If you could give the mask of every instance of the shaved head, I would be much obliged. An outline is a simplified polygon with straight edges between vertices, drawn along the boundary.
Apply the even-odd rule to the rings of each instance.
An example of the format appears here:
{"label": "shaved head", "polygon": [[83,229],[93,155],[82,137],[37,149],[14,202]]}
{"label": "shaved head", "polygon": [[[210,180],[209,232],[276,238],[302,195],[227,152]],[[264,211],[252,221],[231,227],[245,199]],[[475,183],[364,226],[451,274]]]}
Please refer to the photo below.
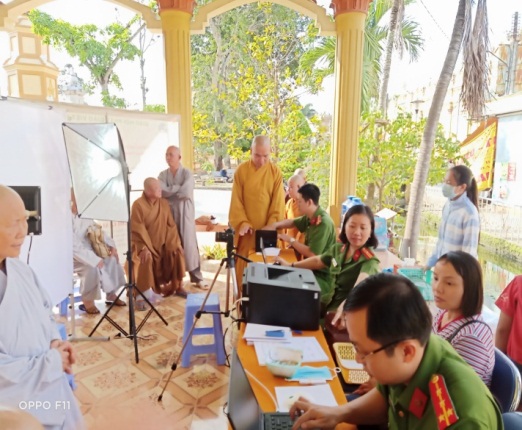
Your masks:
{"label": "shaved head", "polygon": [[149,200],[154,201],[160,198],[161,198],[161,186],[160,181],[154,178],[150,177],[145,179],[144,184],[144,193]]}
{"label": "shaved head", "polygon": [[306,182],[306,174],[305,169],[301,168],[297,168],[294,173],[294,175],[299,175],[303,177]]}
{"label": "shaved head", "polygon": [[270,137],[262,135],[254,136],[251,147],[251,159],[257,170],[262,167],[269,161],[270,157],[271,148],[270,147]]}
{"label": "shaved head", "polygon": [[303,176],[298,174],[294,174],[288,181],[288,191],[289,195],[293,200],[297,199],[297,195],[298,191],[306,182]]}
{"label": "shaved head", "polygon": [[166,151],[166,156],[165,154],[167,164],[169,165],[170,170],[174,172],[178,169],[180,165],[181,155],[180,150],[178,147],[174,146],[169,146]]}
{"label": "shaved head", "polygon": [[28,230],[27,219],[27,215],[23,201],[19,195],[12,189],[6,186],[0,185],[0,265],[7,257],[14,258],[19,256],[21,248]]}

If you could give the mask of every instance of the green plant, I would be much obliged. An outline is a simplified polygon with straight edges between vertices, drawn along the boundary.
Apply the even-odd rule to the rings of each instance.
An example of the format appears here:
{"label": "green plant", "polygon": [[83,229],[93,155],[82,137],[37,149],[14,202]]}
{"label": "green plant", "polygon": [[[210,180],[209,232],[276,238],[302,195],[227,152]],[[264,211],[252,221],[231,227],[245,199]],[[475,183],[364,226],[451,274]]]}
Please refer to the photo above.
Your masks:
{"label": "green plant", "polygon": [[213,245],[205,245],[202,247],[203,251],[203,256],[205,259],[214,260],[220,260],[226,257],[226,251],[225,247],[221,244],[217,243]]}

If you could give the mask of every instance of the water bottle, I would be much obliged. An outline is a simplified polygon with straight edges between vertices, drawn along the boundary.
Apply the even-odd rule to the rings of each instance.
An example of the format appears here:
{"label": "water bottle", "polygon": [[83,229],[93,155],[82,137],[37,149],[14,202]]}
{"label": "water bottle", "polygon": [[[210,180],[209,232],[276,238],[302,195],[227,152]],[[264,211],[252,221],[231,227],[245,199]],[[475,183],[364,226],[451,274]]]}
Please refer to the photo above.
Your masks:
{"label": "water bottle", "polygon": [[347,196],[347,199],[342,203],[341,210],[341,227],[342,229],[342,225],[344,217],[344,216],[349,209],[353,206],[353,199],[357,199],[356,198],[355,196]]}

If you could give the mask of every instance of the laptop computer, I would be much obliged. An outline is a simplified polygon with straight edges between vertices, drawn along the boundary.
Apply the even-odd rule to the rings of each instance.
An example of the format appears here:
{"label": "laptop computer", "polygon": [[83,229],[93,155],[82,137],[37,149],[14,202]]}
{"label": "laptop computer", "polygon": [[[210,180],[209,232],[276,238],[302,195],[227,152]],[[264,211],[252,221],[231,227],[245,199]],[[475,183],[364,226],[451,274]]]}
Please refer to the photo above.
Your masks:
{"label": "laptop computer", "polygon": [[263,413],[248,379],[235,348],[232,353],[232,360],[231,364],[228,403],[228,417],[234,430],[291,430],[293,423],[290,417],[289,413]]}
{"label": "laptop computer", "polygon": [[265,248],[273,247],[277,247],[277,230],[255,230],[255,252],[262,252],[261,245],[261,237],[263,240],[263,244]]}

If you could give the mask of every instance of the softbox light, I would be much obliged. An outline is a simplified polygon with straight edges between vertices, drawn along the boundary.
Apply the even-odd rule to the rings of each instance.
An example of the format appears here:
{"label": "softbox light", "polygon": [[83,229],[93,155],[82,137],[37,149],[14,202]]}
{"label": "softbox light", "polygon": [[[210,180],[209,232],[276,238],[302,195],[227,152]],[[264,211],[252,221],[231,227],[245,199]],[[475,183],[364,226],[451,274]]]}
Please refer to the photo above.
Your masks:
{"label": "softbox light", "polygon": [[73,188],[78,209],[78,215],[82,218],[128,222],[129,217],[128,169],[125,159],[124,151],[119,132],[115,124],[62,123],[62,126]]}

